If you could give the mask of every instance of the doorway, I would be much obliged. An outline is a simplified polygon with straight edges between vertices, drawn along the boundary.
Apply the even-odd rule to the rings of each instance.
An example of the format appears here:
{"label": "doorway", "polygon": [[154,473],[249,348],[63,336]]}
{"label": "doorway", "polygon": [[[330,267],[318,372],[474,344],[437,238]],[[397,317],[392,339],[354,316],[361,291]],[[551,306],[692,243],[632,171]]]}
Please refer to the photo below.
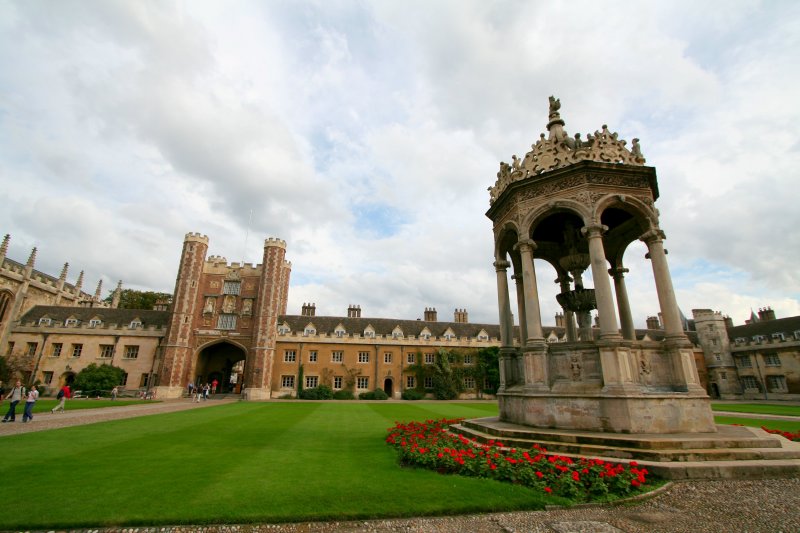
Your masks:
{"label": "doorway", "polygon": [[386,378],[384,381],[383,389],[387,396],[391,399],[393,394],[393,380],[390,378]]}
{"label": "doorway", "polygon": [[198,355],[193,382],[197,387],[217,381],[216,394],[239,393],[243,382],[244,361],[246,357],[245,351],[240,347],[228,342],[220,342],[203,348]]}

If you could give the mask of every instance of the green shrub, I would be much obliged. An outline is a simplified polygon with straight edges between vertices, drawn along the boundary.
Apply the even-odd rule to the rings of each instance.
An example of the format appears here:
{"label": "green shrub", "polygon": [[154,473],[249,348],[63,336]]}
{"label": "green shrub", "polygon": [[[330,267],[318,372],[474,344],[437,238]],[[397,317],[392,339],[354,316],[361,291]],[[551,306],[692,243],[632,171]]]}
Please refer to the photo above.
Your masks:
{"label": "green shrub", "polygon": [[333,399],[338,400],[354,400],[355,397],[352,391],[344,389],[346,390],[339,390],[333,393]]}
{"label": "green shrub", "polygon": [[311,400],[328,400],[333,398],[333,392],[331,388],[325,385],[321,385],[314,388],[304,389],[298,392],[298,396],[300,399]]}
{"label": "green shrub", "polygon": [[403,400],[420,400],[424,398],[425,394],[415,389],[408,389],[403,391],[401,396]]}
{"label": "green shrub", "polygon": [[388,395],[381,389],[375,389],[374,391],[366,392],[359,394],[359,399],[364,400],[384,400],[388,399]]}

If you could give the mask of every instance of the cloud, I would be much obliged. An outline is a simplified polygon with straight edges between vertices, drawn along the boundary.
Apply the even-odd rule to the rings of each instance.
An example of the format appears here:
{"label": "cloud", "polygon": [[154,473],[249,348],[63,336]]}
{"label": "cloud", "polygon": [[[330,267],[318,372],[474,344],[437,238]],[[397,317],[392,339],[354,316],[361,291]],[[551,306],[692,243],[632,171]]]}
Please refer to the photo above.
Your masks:
{"label": "cloud", "polygon": [[[214,2],[67,2],[10,2],[0,6],[0,163],[0,223],[12,236],[12,253],[27,257],[26,245],[39,244],[41,268],[57,273],[63,260],[87,271],[87,279],[120,280],[146,288],[170,291],[183,235],[192,230],[210,235],[210,252],[238,261],[260,262],[263,237],[286,238],[293,267],[289,312],[298,312],[303,301],[314,301],[322,314],[342,314],[349,303],[361,304],[365,315],[412,318],[433,305],[446,318],[454,307],[467,308],[473,321],[496,322],[497,304],[491,223],[484,215],[499,161],[523,154],[546,126],[547,95],[560,96],[568,131],[586,133],[607,124],[625,139],[640,137],[648,163],[658,167],[661,217],[681,308],[708,307],[734,315],[745,311],[730,306],[772,305],[780,313],[796,313],[800,287],[794,201],[800,107],[796,98],[799,8],[792,3],[547,4],[523,2],[237,3],[234,9]],[[625,257],[636,324],[658,311],[650,268],[639,243]],[[545,324],[557,310],[553,269],[536,261]]]}

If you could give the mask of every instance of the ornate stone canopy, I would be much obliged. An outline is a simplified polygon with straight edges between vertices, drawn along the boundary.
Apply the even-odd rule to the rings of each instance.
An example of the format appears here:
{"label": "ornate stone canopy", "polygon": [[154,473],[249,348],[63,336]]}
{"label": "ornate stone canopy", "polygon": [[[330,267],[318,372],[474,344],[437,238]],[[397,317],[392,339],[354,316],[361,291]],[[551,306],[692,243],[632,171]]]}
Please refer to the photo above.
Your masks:
{"label": "ornate stone canopy", "polygon": [[569,136],[564,128],[566,122],[559,116],[560,100],[550,96],[549,121],[547,125],[548,136],[542,133],[539,140],[531,145],[532,149],[521,159],[513,155],[511,164],[501,162],[495,185],[489,188],[491,205],[511,183],[583,161],[590,161],[643,166],[646,161],[641,152],[638,139],[633,139],[631,149],[626,148],[627,142],[618,138],[618,133],[609,131],[607,125],[603,125],[601,130],[587,135],[585,141],[578,132],[573,138]]}

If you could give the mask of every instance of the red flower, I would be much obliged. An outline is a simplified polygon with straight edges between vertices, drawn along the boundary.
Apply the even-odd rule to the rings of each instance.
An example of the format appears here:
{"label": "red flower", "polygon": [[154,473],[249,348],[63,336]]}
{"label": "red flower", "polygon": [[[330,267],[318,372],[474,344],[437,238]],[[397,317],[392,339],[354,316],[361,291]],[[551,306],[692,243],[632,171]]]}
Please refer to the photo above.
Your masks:
{"label": "red flower", "polygon": [[548,493],[552,493],[552,489],[549,487],[544,487],[544,491]]}

